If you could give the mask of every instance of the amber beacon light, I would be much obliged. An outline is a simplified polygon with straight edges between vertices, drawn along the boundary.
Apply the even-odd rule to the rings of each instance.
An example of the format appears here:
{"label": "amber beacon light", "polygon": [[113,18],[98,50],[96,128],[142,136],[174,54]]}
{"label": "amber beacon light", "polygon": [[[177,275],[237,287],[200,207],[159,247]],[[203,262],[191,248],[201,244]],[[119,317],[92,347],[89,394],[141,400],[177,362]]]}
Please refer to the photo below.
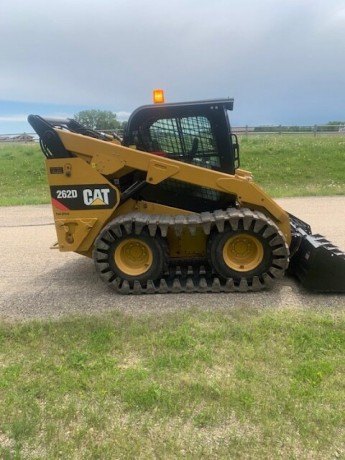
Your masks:
{"label": "amber beacon light", "polygon": [[160,89],[154,89],[153,92],[153,102],[156,104],[161,104],[165,102],[164,90]]}

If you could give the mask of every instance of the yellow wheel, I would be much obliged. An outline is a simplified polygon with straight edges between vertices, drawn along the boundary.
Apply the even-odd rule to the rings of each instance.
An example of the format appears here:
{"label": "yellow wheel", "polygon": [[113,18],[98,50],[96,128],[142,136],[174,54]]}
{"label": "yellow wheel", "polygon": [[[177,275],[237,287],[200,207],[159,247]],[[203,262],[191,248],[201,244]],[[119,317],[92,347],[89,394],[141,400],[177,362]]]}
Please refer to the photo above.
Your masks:
{"label": "yellow wheel", "polygon": [[144,287],[148,281],[158,281],[162,276],[166,266],[167,248],[166,241],[159,235],[151,236],[148,232],[144,230],[138,235],[133,233],[120,236],[116,236],[115,229],[119,234],[119,228],[114,224],[110,224],[105,228],[96,241],[93,256],[95,260],[97,270],[99,271],[101,278],[111,285],[114,280],[127,281],[132,288],[136,280]]}
{"label": "yellow wheel", "polygon": [[133,277],[143,275],[151,268],[153,261],[153,255],[150,246],[145,241],[132,237],[124,240],[119,243],[114,252],[114,261],[117,267],[125,274]]}
{"label": "yellow wheel", "polygon": [[239,233],[227,239],[223,247],[223,258],[226,265],[233,270],[240,272],[248,272],[256,269],[261,263],[264,257],[264,251],[262,243],[255,236],[244,233]]}
{"label": "yellow wheel", "polygon": [[218,232],[216,227],[207,241],[207,258],[210,265],[219,276],[224,279],[232,279],[237,286],[241,284],[244,290],[249,290],[252,286],[265,285],[269,282],[268,279],[278,278],[282,276],[288,264],[288,248],[277,226],[266,217],[249,210],[243,211],[232,212],[235,216],[233,224],[229,222],[225,227],[223,232]]}

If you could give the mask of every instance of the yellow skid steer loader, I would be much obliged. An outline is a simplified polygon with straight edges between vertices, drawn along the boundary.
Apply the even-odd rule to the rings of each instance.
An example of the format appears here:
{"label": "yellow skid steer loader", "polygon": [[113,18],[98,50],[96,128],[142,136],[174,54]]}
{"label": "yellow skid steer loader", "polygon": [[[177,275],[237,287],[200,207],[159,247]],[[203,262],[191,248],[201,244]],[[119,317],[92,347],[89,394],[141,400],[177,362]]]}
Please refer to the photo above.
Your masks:
{"label": "yellow skid steer loader", "polygon": [[306,289],[319,292],[345,292],[345,254],[320,235],[313,235],[308,224],[286,212],[254,182],[251,173],[239,167],[239,147],[236,135],[231,133],[228,112],[233,109],[233,99],[216,99],[196,102],[154,104],[141,107],[133,112],[128,122],[123,139],[89,129],[72,119],[50,119],[30,114],[28,121],[39,136],[42,150],[46,158],[46,166],[59,248],[62,251],[72,251],[93,258],[98,273],[102,280],[121,294],[200,292],[235,292],[258,291],[272,286],[287,270],[296,275]]}

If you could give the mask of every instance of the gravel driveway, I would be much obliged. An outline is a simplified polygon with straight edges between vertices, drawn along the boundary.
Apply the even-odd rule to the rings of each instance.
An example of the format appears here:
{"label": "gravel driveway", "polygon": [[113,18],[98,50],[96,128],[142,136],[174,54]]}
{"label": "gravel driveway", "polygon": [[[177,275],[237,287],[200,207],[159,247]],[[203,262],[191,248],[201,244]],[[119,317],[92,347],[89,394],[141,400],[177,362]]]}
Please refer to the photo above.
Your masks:
{"label": "gravel driveway", "polygon": [[[56,240],[50,204],[40,206],[10,207],[0,207],[0,242],[1,264],[0,291],[0,319],[11,320],[42,318],[57,318],[69,313],[84,314],[117,310],[133,314],[139,314],[150,311],[164,312],[191,307],[206,309],[243,307],[249,309],[270,306],[278,308],[292,308],[305,307],[310,308],[345,307],[345,295],[315,295],[307,293],[293,279],[286,277],[277,283],[273,290],[257,293],[152,295],[140,296],[121,296],[116,294],[98,279],[92,260],[73,253],[61,253],[57,250],[51,250],[50,247]],[[277,200],[285,209],[309,223],[312,227],[314,233],[320,233],[344,250],[345,246],[345,196],[328,198],[294,198]]]}

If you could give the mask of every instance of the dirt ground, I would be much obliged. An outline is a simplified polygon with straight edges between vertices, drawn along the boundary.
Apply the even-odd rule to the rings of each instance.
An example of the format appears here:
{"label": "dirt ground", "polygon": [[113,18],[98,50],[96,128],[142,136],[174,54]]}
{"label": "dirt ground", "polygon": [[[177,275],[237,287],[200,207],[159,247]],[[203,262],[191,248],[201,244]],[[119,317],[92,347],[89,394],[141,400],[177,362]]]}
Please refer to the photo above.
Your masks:
{"label": "dirt ground", "polygon": [[[77,314],[88,314],[96,312],[119,311],[131,314],[142,314],[146,312],[164,312],[191,307],[210,310],[220,308],[228,309],[241,307],[251,309],[270,307],[281,308],[312,308],[345,307],[345,295],[319,295],[311,294],[302,289],[295,280],[286,276],[276,284],[273,290],[258,293],[204,294],[178,294],[131,296],[119,296],[99,280],[94,267],[93,261],[73,253],[62,253],[49,247],[57,240],[50,205],[40,206],[10,207],[0,207],[0,251],[1,257],[0,298],[0,320],[16,320],[46,318],[58,318],[70,313]],[[294,198],[277,200],[285,210],[297,216],[311,225],[314,233],[322,234],[345,251],[345,196],[340,197]]]}

